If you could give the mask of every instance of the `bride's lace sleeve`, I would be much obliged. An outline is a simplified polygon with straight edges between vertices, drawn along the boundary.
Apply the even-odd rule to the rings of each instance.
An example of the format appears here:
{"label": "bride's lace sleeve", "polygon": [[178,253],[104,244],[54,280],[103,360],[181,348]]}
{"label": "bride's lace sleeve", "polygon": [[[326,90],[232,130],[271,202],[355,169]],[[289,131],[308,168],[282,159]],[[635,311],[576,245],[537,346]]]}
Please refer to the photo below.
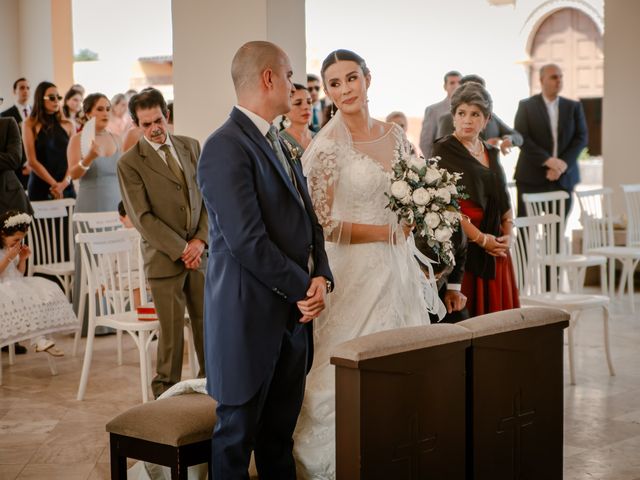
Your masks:
{"label": "bride's lace sleeve", "polygon": [[311,198],[317,218],[324,231],[324,236],[327,241],[338,243],[349,243],[350,231],[350,224],[339,220],[335,215],[334,200],[339,180],[338,153],[337,148],[329,142],[323,142],[322,147],[317,148],[312,161],[307,164],[306,174]]}

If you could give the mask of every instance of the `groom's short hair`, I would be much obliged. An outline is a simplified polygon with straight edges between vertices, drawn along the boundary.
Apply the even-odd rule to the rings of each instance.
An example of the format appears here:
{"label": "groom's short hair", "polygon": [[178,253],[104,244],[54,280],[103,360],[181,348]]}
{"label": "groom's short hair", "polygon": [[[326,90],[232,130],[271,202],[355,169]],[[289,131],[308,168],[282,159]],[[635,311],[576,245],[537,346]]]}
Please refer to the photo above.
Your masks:
{"label": "groom's short hair", "polygon": [[284,54],[283,50],[275,44],[265,41],[250,41],[241,46],[236,53],[232,61],[231,72],[234,87],[237,93],[255,85],[264,70],[277,64]]}

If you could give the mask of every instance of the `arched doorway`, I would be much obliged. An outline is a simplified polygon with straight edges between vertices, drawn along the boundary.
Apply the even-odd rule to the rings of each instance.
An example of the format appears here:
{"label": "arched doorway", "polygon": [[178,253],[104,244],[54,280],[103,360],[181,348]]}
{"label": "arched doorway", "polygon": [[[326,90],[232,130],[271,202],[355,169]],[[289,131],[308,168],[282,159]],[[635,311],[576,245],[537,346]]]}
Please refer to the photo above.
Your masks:
{"label": "arched doorway", "polygon": [[539,71],[541,66],[548,63],[556,63],[563,69],[564,78],[563,96],[581,101],[585,111],[589,133],[589,151],[591,155],[601,155],[603,68],[604,63],[602,35],[594,21],[583,12],[572,8],[565,8],[556,11],[547,17],[540,25],[531,44],[530,59],[530,89],[532,94],[540,93]]}

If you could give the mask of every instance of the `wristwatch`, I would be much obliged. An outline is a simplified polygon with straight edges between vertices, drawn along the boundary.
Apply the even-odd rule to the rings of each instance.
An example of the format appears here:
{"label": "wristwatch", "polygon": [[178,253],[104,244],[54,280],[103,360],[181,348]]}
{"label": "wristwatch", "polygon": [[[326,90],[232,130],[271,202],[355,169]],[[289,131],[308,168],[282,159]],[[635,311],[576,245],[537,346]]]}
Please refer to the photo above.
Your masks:
{"label": "wristwatch", "polygon": [[328,293],[332,292],[333,288],[333,284],[331,280],[325,279],[326,285],[326,293]]}

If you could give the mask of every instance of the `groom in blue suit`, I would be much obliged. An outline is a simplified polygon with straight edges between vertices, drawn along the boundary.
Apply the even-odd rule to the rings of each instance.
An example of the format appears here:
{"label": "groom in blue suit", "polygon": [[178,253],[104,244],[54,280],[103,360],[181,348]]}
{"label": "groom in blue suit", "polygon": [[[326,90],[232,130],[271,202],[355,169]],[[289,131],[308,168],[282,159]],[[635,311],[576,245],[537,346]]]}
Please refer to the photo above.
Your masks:
{"label": "groom in blue suit", "polygon": [[271,124],[276,117],[289,111],[292,89],[290,61],[284,51],[269,42],[255,41],[243,45],[235,55],[232,64],[232,76],[238,101],[225,124],[212,134],[205,143],[198,166],[198,179],[209,216],[209,259],[205,288],[205,349],[208,393],[218,401],[216,426],[213,434],[212,461],[213,479],[247,479],[250,456],[253,449],[260,479],[296,479],[292,437],[303,399],[306,375],[311,366],[313,353],[312,322],[324,308],[325,295],[331,291],[333,280],[324,247],[323,233],[314,212],[300,165],[291,161]]}

